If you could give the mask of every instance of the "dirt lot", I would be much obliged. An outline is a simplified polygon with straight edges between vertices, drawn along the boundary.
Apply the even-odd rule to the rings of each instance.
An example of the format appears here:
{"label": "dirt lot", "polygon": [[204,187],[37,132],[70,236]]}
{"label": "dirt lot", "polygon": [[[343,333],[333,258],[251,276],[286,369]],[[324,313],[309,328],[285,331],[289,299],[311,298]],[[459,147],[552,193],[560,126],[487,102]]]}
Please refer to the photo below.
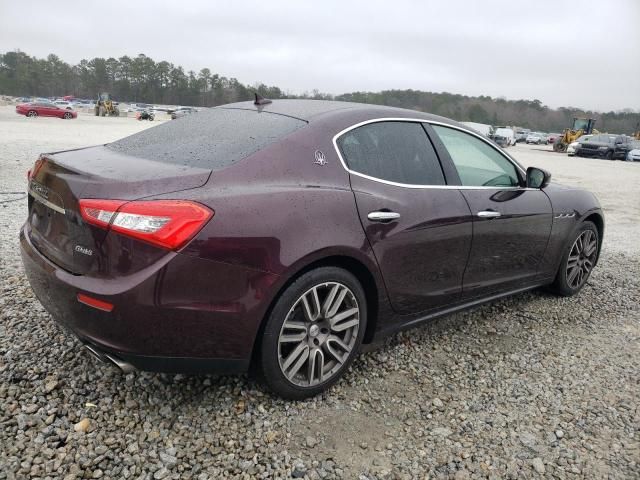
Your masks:
{"label": "dirt lot", "polygon": [[[40,152],[107,142],[155,124],[127,119],[82,116],[72,121],[40,118],[32,120],[15,115],[12,107],[0,107],[0,320],[0,478],[280,478],[577,478],[640,478],[640,164],[571,158],[551,152],[549,147],[519,145],[508,150],[523,164],[546,167],[557,181],[587,187],[597,194],[607,214],[603,257],[587,286],[579,296],[565,300],[536,291],[442,319],[392,338],[381,349],[361,355],[343,381],[325,395],[302,402],[285,402],[273,397],[247,377],[160,375],[142,373],[122,374],[89,358],[72,336],[60,330],[36,301],[22,273],[16,236],[26,212],[26,201],[20,193],[26,188],[26,172]],[[88,430],[75,432],[74,425],[87,418]]]}

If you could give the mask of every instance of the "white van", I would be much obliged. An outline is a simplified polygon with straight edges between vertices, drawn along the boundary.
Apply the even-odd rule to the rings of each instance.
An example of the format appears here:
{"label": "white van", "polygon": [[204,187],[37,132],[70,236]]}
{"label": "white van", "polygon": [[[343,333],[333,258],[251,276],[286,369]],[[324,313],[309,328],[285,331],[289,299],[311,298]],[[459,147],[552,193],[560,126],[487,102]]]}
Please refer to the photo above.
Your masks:
{"label": "white van", "polygon": [[516,144],[516,136],[514,130],[510,128],[501,127],[496,129],[494,133],[494,137],[502,137],[506,139],[505,146],[512,146]]}

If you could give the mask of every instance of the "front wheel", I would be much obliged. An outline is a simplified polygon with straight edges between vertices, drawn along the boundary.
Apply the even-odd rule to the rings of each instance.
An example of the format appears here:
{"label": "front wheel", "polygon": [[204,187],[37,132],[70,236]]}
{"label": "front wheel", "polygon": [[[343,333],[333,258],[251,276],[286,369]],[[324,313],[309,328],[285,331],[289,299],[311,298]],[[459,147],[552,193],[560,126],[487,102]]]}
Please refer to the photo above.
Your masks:
{"label": "front wheel", "polygon": [[66,119],[70,119],[74,116],[71,113],[67,112],[68,113],[64,113],[63,118]]}
{"label": "front wheel", "polygon": [[28,117],[32,118],[36,118],[38,115],[39,114],[35,111],[31,110],[32,111],[28,111],[27,116]]}
{"label": "front wheel", "polygon": [[566,152],[567,148],[567,144],[566,144],[560,140],[557,140],[553,145],[553,150],[556,152],[562,153]]}
{"label": "front wheel", "polygon": [[318,394],[333,385],[346,371],[359,350],[366,327],[367,316],[364,290],[358,281],[351,273],[337,267],[322,267],[306,273],[296,280],[281,295],[268,318],[260,348],[260,367],[263,380],[274,393],[287,399],[301,399]]}
{"label": "front wheel", "polygon": [[579,228],[575,234],[571,237],[571,242],[565,251],[555,280],[550,289],[555,293],[562,296],[572,296],[579,292],[585,285],[596,263],[600,245],[600,241],[598,231],[594,223],[586,220]]}

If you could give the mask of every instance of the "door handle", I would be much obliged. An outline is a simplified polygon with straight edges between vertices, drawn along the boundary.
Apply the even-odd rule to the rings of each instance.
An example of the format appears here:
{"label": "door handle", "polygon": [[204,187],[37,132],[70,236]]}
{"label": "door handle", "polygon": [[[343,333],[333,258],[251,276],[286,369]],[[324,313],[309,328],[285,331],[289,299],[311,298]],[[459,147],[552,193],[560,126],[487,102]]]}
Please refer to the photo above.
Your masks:
{"label": "door handle", "polygon": [[366,216],[370,221],[383,222],[394,220],[400,218],[400,214],[395,212],[387,211],[375,211],[370,213]]}
{"label": "door handle", "polygon": [[477,213],[477,216],[481,218],[496,218],[501,216],[501,212],[486,210],[488,211],[481,211]]}

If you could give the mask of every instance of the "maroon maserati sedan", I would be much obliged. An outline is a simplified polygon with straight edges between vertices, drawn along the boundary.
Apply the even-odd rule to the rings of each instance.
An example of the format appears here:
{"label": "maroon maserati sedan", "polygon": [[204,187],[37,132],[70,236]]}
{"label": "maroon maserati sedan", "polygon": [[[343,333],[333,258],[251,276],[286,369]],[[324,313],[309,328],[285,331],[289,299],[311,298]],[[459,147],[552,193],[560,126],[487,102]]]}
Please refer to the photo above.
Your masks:
{"label": "maroon maserati sedan", "polygon": [[34,292],[56,321],[69,328],[94,355],[121,368],[171,372],[241,372],[255,369],[273,391],[286,398],[304,398],[326,389],[344,373],[362,345],[442,315],[536,287],[547,286],[562,296],[580,292],[597,262],[604,229],[603,211],[593,193],[549,183],[549,173],[536,168],[525,169],[491,141],[455,121],[415,111],[342,102],[259,99],[205,110],[102,146],[43,154],[29,173],[28,218],[20,234],[23,263]]}

